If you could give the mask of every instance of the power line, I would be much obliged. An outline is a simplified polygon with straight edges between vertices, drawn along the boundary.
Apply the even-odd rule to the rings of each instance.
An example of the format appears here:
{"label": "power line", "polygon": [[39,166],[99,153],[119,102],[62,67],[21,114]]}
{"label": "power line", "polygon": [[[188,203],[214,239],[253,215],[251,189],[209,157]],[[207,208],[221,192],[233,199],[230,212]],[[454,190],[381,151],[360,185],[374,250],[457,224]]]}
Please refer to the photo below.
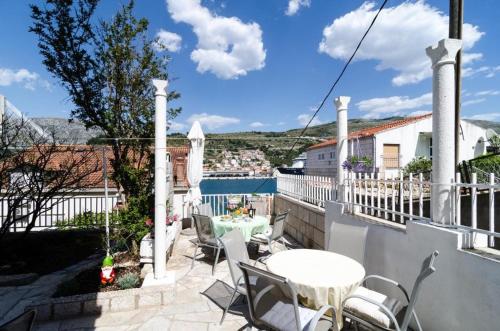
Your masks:
{"label": "power line", "polygon": [[[384,0],[370,24],[360,40],[357,45],[354,51],[348,60],[345,64],[337,78],[332,85],[320,104],[307,124],[300,133],[299,137],[302,137],[305,132],[316,116],[322,108],[329,97],[340,80],[342,78],[348,67],[354,58],[367,35],[373,26],[377,19],[379,15],[389,0]],[[295,147],[298,140],[296,140],[291,147],[286,156],[287,159]],[[268,179],[260,184],[254,192],[256,192],[270,179]]]}

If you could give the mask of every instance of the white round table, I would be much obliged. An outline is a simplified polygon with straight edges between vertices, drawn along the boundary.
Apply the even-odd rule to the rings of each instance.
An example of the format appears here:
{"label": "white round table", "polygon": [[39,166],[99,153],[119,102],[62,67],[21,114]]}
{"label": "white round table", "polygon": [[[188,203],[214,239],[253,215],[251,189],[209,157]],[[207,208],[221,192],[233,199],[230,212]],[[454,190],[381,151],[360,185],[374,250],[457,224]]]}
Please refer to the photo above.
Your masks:
{"label": "white round table", "polygon": [[360,284],[365,275],[365,269],[360,263],[346,256],[322,250],[302,249],[297,249],[279,252],[274,254],[266,261],[268,271],[289,279],[296,289],[301,303],[310,308],[317,309],[326,304],[332,305],[337,311],[337,321],[340,330],[342,326],[342,301],[349,295],[353,293]]}

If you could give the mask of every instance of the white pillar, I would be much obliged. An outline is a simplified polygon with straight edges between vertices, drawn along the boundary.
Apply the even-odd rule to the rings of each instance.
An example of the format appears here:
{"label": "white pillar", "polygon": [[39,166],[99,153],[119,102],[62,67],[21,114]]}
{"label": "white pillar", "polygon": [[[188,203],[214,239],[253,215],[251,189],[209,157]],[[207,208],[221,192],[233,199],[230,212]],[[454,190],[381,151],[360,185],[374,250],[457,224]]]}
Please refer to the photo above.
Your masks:
{"label": "white pillar", "polygon": [[2,95],[0,95],[0,133],[2,129],[1,125],[3,124],[3,117],[5,113],[6,105],[6,100],[4,96]]}
{"label": "white pillar", "polygon": [[455,106],[454,71],[455,57],[461,46],[461,40],[455,39],[444,39],[439,42],[437,46],[427,48],[426,53],[431,58],[433,73],[433,114],[432,118],[433,124],[432,130],[433,150],[432,179],[433,185],[431,191],[431,208],[432,222],[441,224],[448,225],[453,223],[452,194],[452,189],[451,185],[454,181],[455,167],[454,160],[455,142],[454,135],[455,123],[454,116]]}
{"label": "white pillar", "polygon": [[167,190],[167,176],[166,139],[167,117],[167,94],[166,89],[169,82],[165,80],[153,80],[153,84],[156,88],[155,97],[155,102],[156,106],[155,113],[155,184],[154,188],[155,200],[154,229],[155,229],[154,252],[154,273],[155,279],[161,279],[165,277],[166,273],[166,220],[167,214],[166,210]]}
{"label": "white pillar", "polygon": [[346,96],[340,96],[337,98],[335,98],[334,102],[337,109],[337,154],[337,181],[338,185],[337,200],[345,203],[346,199],[345,194],[347,193],[344,187],[344,180],[345,176],[344,171],[342,164],[347,160],[348,152],[348,118],[347,113],[348,105],[350,101],[350,97]]}

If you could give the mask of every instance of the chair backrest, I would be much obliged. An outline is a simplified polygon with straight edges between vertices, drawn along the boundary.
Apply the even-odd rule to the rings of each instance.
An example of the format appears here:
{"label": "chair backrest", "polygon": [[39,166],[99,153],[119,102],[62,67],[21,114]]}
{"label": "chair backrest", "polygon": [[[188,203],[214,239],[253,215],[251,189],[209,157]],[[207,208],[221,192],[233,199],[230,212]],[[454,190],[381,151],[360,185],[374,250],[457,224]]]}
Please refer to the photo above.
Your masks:
{"label": "chair backrest", "polygon": [[366,240],[368,229],[368,227],[357,226],[338,223],[332,223],[332,230],[330,238],[330,242],[328,246],[328,250],[344,255],[356,260],[361,264],[364,265]]}
{"label": "chair backrest", "polygon": [[440,253],[436,250],[423,261],[420,273],[417,278],[413,287],[408,306],[404,316],[403,321],[401,325],[401,330],[406,330],[411,320],[414,309],[420,290],[422,282],[433,273],[436,271],[434,264],[436,258]]}
{"label": "chair backrest", "polygon": [[247,247],[243,235],[239,229],[233,229],[233,230],[225,234],[221,237],[219,239],[224,249],[226,258],[229,266],[230,272],[234,285],[237,287],[242,279],[243,274],[241,270],[238,265],[239,261],[248,264],[250,263]]}
{"label": "chair backrest", "polygon": [[275,240],[282,237],[283,236],[285,224],[289,213],[289,210],[279,214],[275,217],[274,223],[272,229],[271,240]]}
{"label": "chair backrest", "polygon": [[215,234],[214,234],[212,222],[210,217],[203,215],[197,214],[193,214],[192,216],[194,220],[196,230],[199,241],[204,244],[209,242],[215,240]]}
{"label": "chair backrest", "polygon": [[0,331],[29,331],[32,329],[33,325],[36,315],[36,310],[29,310],[0,326]]}
{"label": "chair backrest", "polygon": [[263,198],[259,198],[259,200],[254,201],[253,200],[252,205],[255,210],[256,215],[265,215],[268,213],[267,202],[266,200],[263,200]]}
{"label": "chair backrest", "polygon": [[240,262],[239,265],[243,273],[244,277],[251,320],[255,327],[260,328],[269,328],[277,330],[302,330],[298,307],[297,292],[293,286],[287,279],[258,268]]}
{"label": "chair backrest", "polygon": [[213,210],[210,203],[206,203],[204,204],[200,204],[202,205],[198,206],[198,214],[207,216],[209,217],[213,217]]}

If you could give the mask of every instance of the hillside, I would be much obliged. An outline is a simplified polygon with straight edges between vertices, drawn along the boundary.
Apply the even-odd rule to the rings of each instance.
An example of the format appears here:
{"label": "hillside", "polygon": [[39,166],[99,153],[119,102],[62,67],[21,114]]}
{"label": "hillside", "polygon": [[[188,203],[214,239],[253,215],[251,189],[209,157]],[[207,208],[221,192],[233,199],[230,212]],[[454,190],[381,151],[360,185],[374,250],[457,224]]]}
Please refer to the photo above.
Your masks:
{"label": "hillside", "polygon": [[[269,132],[255,131],[224,133],[206,133],[205,153],[207,158],[216,159],[220,158],[221,153],[225,151],[238,152],[244,150],[262,150],[273,167],[285,164],[290,164],[291,160],[307,149],[311,145],[336,136],[336,122],[332,122],[310,127],[305,133],[303,138],[296,140],[303,129],[294,129],[281,132]],[[86,143],[92,138],[99,136],[100,130],[86,130],[82,123],[76,121],[72,122],[62,118],[33,118],[32,120],[43,128],[54,133],[61,142]],[[402,118],[401,116],[382,119],[350,119],[348,126],[350,132],[376,126]],[[173,146],[187,145],[188,141],[185,134],[177,133],[169,135],[168,145]],[[485,128],[491,128],[500,134],[500,122],[494,122],[479,120],[467,120]],[[295,143],[294,150],[289,153],[290,148]]]}

